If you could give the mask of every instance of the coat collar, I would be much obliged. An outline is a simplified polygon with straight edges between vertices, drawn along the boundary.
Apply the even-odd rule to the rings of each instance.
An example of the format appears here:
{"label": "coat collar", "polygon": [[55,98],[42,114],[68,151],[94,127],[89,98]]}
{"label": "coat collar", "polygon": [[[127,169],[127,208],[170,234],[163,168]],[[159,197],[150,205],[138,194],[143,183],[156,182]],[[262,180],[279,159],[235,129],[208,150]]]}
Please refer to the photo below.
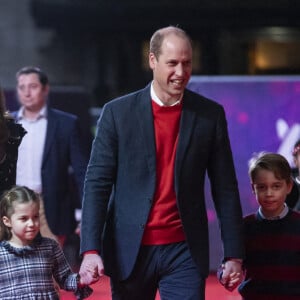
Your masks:
{"label": "coat collar", "polygon": [[52,145],[55,138],[58,122],[56,122],[55,114],[53,110],[49,108],[48,109],[48,120],[47,127],[45,144],[43,156],[43,162],[45,161],[50,149],[51,145]]}
{"label": "coat collar", "polygon": [[[138,125],[141,129],[144,136],[145,148],[147,155],[149,168],[153,171],[156,166],[156,162],[155,155],[156,151],[155,146],[155,139],[153,119],[151,100],[150,91],[150,84],[142,90],[141,89],[141,93],[138,93],[137,106],[137,119],[139,123]],[[193,131],[195,125],[196,115],[195,111],[193,107],[194,100],[192,95],[186,90],[183,97],[183,106],[179,130],[179,137],[175,162],[175,187],[177,186],[176,184],[182,165]]]}

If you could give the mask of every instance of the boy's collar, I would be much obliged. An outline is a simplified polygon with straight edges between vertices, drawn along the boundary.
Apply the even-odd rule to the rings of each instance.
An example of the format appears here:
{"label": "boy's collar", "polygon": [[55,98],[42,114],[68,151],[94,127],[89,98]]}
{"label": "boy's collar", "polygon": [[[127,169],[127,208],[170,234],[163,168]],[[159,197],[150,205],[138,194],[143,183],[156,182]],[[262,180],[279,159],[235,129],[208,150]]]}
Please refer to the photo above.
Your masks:
{"label": "boy's collar", "polygon": [[276,220],[284,218],[288,213],[289,211],[289,209],[285,202],[284,204],[284,207],[282,211],[278,216],[270,217],[266,217],[263,213],[260,205],[260,208],[259,206],[258,212],[260,216],[262,219],[271,220]]}

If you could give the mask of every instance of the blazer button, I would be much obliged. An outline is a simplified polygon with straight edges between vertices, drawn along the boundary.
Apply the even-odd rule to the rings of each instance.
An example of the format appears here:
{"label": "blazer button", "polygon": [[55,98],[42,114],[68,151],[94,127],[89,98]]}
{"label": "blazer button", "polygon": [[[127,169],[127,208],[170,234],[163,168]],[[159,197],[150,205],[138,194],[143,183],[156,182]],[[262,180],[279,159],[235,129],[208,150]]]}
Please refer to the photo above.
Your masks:
{"label": "blazer button", "polygon": [[145,228],[145,224],[140,224],[140,228],[143,229]]}

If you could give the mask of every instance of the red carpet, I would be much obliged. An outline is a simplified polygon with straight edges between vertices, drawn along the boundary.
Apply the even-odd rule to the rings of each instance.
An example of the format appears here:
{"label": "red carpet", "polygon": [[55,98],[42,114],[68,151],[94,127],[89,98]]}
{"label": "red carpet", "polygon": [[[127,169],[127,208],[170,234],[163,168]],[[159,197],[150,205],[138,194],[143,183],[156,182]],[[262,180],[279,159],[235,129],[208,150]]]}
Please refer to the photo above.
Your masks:
{"label": "red carpet", "polygon": [[[213,274],[207,279],[206,294],[206,300],[242,300],[237,291],[229,292],[222,287],[218,282],[215,274]],[[92,286],[94,292],[87,300],[111,300],[109,282],[109,277],[103,277],[100,281]],[[73,300],[76,298],[69,292],[61,291],[61,300]],[[160,299],[159,295],[157,295],[156,300]]]}

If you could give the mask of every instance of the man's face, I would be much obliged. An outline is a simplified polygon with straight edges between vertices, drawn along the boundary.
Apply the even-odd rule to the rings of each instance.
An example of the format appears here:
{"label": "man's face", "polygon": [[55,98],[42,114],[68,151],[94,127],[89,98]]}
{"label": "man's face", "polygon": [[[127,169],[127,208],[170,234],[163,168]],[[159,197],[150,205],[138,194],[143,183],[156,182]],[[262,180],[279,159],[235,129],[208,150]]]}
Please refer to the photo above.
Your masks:
{"label": "man's face", "polygon": [[38,74],[32,73],[30,74],[23,74],[18,77],[17,84],[17,91],[18,97],[20,104],[24,106],[26,110],[31,110],[29,111],[35,112],[39,111],[45,104],[47,99],[49,89],[48,85],[44,87],[39,80]]}
{"label": "man's face", "polygon": [[176,101],[180,98],[190,78],[192,70],[192,49],[188,40],[172,34],[165,37],[161,47],[161,54],[157,59],[152,52],[149,55],[149,63],[150,67],[153,71],[153,79],[154,89],[157,95],[163,102]]}

